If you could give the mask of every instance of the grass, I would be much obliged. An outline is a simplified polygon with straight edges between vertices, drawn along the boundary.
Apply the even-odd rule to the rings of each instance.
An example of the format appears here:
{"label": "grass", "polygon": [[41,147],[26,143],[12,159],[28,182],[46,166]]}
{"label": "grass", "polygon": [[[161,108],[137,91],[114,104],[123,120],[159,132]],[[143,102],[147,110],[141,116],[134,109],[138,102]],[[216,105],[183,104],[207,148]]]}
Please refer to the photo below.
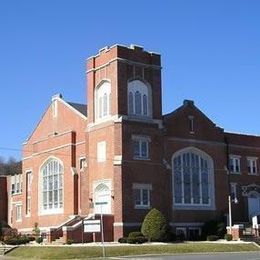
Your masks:
{"label": "grass", "polygon": [[[253,244],[227,244],[196,243],[192,244],[183,244],[161,245],[148,245],[126,246],[114,246],[106,247],[106,256],[112,257],[113,256],[140,255],[147,254],[173,254],[186,253],[229,252],[256,251],[260,251],[258,247]],[[26,247],[20,247],[10,252],[8,256],[16,257],[24,259],[28,259],[32,258],[37,259],[82,259],[100,257],[102,256],[102,248],[95,246],[78,247],[74,246],[71,247],[67,246],[62,247],[46,246],[34,246],[30,247],[24,246]]]}

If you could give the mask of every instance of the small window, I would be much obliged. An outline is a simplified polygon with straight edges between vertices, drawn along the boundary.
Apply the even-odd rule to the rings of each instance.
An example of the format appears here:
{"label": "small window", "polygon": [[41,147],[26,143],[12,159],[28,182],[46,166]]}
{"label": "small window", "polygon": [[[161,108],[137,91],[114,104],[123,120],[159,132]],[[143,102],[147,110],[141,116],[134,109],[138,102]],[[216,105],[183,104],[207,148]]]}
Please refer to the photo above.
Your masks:
{"label": "small window", "polygon": [[140,136],[141,137],[135,136],[133,139],[133,154],[134,159],[149,159],[149,138],[144,137]]}
{"label": "small window", "polygon": [[79,160],[79,166],[80,170],[84,170],[84,169],[86,165],[86,158],[85,157],[81,157]]}
{"label": "small window", "polygon": [[106,142],[104,141],[100,142],[98,142],[97,145],[97,162],[102,162],[106,161]]}
{"label": "small window", "polygon": [[22,205],[16,205],[16,221],[21,221],[22,219]]}
{"label": "small window", "polygon": [[229,163],[229,169],[231,173],[239,174],[240,172],[240,157],[238,156],[230,156]]}
{"label": "small window", "polygon": [[189,131],[190,133],[194,133],[194,117],[192,116],[190,116],[188,117],[189,121]]}
{"label": "small window", "polygon": [[257,158],[247,158],[247,164],[248,170],[248,174],[253,175],[257,175]]}
{"label": "small window", "polygon": [[187,229],[184,227],[176,227],[176,236],[183,239],[187,237]]}
{"label": "small window", "polygon": [[133,184],[134,198],[134,202],[135,208],[149,208],[150,206],[150,197],[151,185],[149,184]]}

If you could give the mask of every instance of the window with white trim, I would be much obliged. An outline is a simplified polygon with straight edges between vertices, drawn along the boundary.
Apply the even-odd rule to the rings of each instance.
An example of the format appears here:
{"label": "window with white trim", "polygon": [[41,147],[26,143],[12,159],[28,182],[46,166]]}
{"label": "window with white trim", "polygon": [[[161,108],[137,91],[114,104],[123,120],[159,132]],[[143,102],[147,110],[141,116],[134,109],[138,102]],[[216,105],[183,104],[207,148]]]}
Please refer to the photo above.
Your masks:
{"label": "window with white trim", "polygon": [[254,158],[248,157],[247,160],[248,174],[253,175],[257,175],[257,158]]}
{"label": "window with white trim", "polygon": [[149,208],[151,204],[150,201],[150,199],[151,195],[150,195],[152,187],[151,184],[133,184],[134,198],[134,204],[136,209],[141,208]]}
{"label": "window with white trim", "polygon": [[230,155],[229,160],[229,169],[231,173],[239,174],[241,172],[240,165],[240,156]]}
{"label": "window with white trim", "polygon": [[20,204],[16,204],[15,209],[16,207],[16,221],[21,221],[22,219],[22,205]]}
{"label": "window with white trim", "polygon": [[20,194],[22,191],[22,174],[15,174],[17,175],[12,175],[11,178],[11,193],[12,195],[16,194]]}
{"label": "window with white trim", "polygon": [[131,115],[147,117],[151,117],[151,92],[148,86],[143,82],[139,80],[134,80],[128,83],[128,114]]}
{"label": "window with white trim", "polygon": [[97,162],[102,162],[106,161],[106,141],[100,141],[102,142],[98,142],[97,145]]}
{"label": "window with white trim", "polygon": [[86,157],[80,157],[79,160],[79,167],[81,171],[85,169],[84,168],[86,167]]}
{"label": "window with white trim", "polygon": [[41,187],[42,191],[42,197],[41,206],[43,211],[47,211],[49,212],[54,211],[54,212],[58,210],[63,208],[63,180],[64,170],[62,165],[61,162],[56,159],[49,159],[41,168],[41,173],[42,183]]}
{"label": "window with white trim", "polygon": [[96,120],[99,120],[104,119],[110,116],[111,112],[111,86],[110,82],[106,81],[105,81],[95,89],[95,116]]}
{"label": "window with white trim", "polygon": [[149,137],[141,136],[135,136],[131,139],[133,139],[133,158],[136,159],[149,159],[149,145],[150,139]]}
{"label": "window with white trim", "polygon": [[212,206],[214,193],[212,189],[214,186],[213,165],[212,159],[205,153],[197,149],[193,148],[187,148],[175,154],[172,161],[173,165],[172,169],[173,171],[173,180],[174,198],[174,202],[175,206]]}

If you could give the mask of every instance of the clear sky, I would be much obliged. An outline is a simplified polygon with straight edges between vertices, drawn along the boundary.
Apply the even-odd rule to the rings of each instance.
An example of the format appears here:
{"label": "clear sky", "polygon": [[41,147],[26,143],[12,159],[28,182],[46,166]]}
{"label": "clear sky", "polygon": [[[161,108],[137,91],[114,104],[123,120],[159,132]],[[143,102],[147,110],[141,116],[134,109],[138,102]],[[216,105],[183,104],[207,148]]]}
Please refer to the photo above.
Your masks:
{"label": "clear sky", "polygon": [[106,1],[70,0],[0,0],[0,105],[1,117],[0,156],[7,158],[11,155],[20,160],[22,144],[32,131],[48,106],[54,93],[62,93],[65,100],[82,103],[86,102],[85,62],[87,57],[97,53],[100,48],[117,43],[127,45],[133,43],[144,46],[147,50],[161,53],[163,70],[163,112],[168,113],[180,106],[184,99],[193,99],[199,108],[218,125],[230,131],[260,134],[260,0],[165,0],[161,1],[151,0],[133,0],[129,1],[115,0]]}

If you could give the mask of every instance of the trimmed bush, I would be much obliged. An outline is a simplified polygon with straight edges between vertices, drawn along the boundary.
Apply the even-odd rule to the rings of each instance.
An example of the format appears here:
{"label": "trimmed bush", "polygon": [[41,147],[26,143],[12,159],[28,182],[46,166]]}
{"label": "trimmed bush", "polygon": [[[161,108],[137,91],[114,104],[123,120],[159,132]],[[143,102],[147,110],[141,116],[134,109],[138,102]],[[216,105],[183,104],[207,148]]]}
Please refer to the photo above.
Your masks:
{"label": "trimmed bush", "polygon": [[127,240],[127,243],[132,244],[142,244],[148,241],[147,238],[143,237],[145,236],[141,236],[139,237],[129,238],[128,236]]}
{"label": "trimmed bush", "polygon": [[207,241],[216,241],[220,238],[216,235],[211,235],[207,236]]}
{"label": "trimmed bush", "polygon": [[72,245],[70,244],[74,243],[73,239],[68,239],[67,242],[68,245]]}
{"label": "trimmed bush", "polygon": [[149,242],[154,241],[164,241],[166,240],[167,230],[167,223],[165,218],[162,213],[158,210],[154,208],[149,211],[144,220],[142,224],[141,231],[143,235],[147,238]]}
{"label": "trimmed bush", "polygon": [[224,239],[228,241],[231,241],[233,238],[231,234],[225,234]]}
{"label": "trimmed bush", "polygon": [[16,237],[10,238],[7,240],[5,240],[5,243],[9,245],[18,245],[25,244],[30,242],[29,238],[25,236],[20,236],[22,237]]}
{"label": "trimmed bush", "polygon": [[43,238],[42,237],[38,237],[34,240],[39,244],[43,242]]}
{"label": "trimmed bush", "polygon": [[121,243],[127,243],[127,237],[122,237],[118,239],[118,242]]}
{"label": "trimmed bush", "polygon": [[128,236],[128,238],[133,238],[145,236],[139,231],[134,231],[136,232],[130,232]]}

